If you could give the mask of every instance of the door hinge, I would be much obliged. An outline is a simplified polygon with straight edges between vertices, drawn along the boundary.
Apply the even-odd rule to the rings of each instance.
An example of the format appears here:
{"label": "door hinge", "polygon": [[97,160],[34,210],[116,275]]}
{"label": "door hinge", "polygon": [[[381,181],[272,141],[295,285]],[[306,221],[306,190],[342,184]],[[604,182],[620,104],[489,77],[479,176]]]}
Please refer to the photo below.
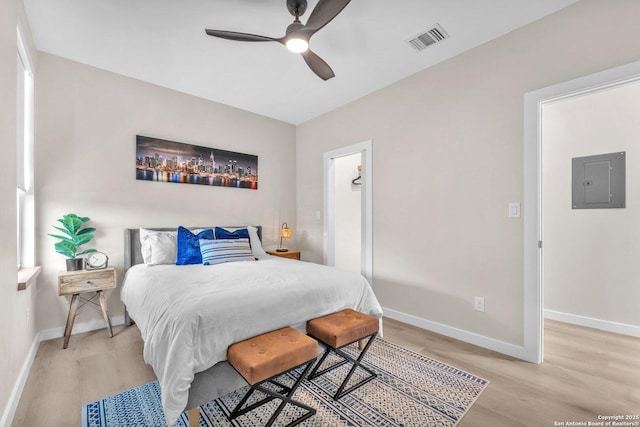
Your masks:
{"label": "door hinge", "polygon": [[542,241],[538,241],[538,248],[542,248]]}

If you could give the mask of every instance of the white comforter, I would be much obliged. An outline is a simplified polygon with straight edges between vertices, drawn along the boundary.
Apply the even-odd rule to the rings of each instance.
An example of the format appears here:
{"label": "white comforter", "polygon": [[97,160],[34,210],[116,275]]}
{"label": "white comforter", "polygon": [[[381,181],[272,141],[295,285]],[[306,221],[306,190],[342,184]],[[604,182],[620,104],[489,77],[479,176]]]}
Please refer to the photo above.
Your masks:
{"label": "white comforter", "polygon": [[203,371],[226,359],[227,347],[235,342],[286,326],[299,324],[309,319],[335,312],[345,308],[351,308],[381,318],[382,310],[368,282],[360,275],[321,265],[273,257],[255,261],[235,262],[209,266],[197,265],[178,266],[170,265],[136,265],[127,271],[120,297],[140,329],[144,343],[144,360],[153,367],[160,383],[165,416],[168,424],[172,425],[186,408],[190,386],[195,373]]}

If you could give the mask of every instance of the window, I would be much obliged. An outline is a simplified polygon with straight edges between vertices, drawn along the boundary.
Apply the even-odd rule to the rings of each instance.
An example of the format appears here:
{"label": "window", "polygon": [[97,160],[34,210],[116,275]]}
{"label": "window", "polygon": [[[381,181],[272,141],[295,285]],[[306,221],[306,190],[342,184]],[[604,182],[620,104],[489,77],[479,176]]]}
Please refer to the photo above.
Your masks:
{"label": "window", "polygon": [[17,123],[16,131],[17,137],[16,163],[17,177],[17,251],[18,269],[34,265],[35,241],[34,231],[35,227],[34,196],[33,182],[34,174],[34,78],[31,63],[21,31],[18,26],[17,33]]}

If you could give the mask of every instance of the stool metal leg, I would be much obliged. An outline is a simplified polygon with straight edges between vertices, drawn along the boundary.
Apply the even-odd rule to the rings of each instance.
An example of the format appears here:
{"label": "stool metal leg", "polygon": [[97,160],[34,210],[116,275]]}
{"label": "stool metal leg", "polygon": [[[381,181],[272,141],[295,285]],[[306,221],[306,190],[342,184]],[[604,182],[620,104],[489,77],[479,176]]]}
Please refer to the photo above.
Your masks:
{"label": "stool metal leg", "polygon": [[[284,427],[292,427],[304,421],[317,413],[315,409],[307,405],[292,399],[294,393],[308,373],[316,360],[316,357],[298,367],[305,366],[303,372],[296,380],[292,387],[288,387],[274,380],[284,372],[273,377],[251,386],[251,388],[245,395],[239,403],[229,415],[227,419],[232,420],[255,409],[272,400],[278,399],[283,400],[264,426],[268,427],[272,426],[275,421],[287,404],[291,404],[307,411],[304,415]],[[253,393],[257,390],[267,395],[267,397],[258,402],[243,408],[242,407]],[[268,389],[262,385],[269,382],[281,388],[278,392]]]}
{"label": "stool metal leg", "polygon": [[335,364],[321,370],[318,370],[325,360],[331,353],[332,348],[328,345],[321,358],[315,366],[311,373],[308,375],[308,379],[311,380],[320,376],[349,362],[349,360],[345,359]]}
{"label": "stool metal leg", "polygon": [[[361,363],[368,349],[372,343],[377,333],[372,335],[356,360],[351,359],[353,361],[353,365],[350,370],[347,376],[334,395],[334,400],[338,400],[345,395],[367,383],[377,377],[377,374]],[[355,372],[358,366],[360,367],[370,374],[370,376],[356,384],[345,390],[347,383]],[[335,349],[336,353],[343,357],[346,357],[350,359],[349,356],[339,349]]]}
{"label": "stool metal leg", "polygon": [[[378,333],[374,332],[369,338],[365,346],[361,351],[356,360],[339,348],[333,348],[328,345],[320,360],[309,375],[307,379],[312,380],[338,367],[350,362],[353,364],[346,377],[340,385],[333,397],[334,400],[338,400],[347,394],[367,383],[377,377],[376,373],[366,366],[361,363],[363,359]],[[346,386],[358,367],[366,371],[370,375],[361,381],[345,390]],[[326,357],[332,352],[343,358],[344,360],[329,367],[319,370]]]}

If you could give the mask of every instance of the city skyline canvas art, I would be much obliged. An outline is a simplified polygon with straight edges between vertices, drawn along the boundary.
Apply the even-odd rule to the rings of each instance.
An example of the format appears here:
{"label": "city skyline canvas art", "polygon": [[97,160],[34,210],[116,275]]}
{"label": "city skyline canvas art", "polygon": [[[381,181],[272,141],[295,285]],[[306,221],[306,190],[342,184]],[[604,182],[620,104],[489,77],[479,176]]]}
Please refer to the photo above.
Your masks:
{"label": "city skyline canvas art", "polygon": [[145,136],[136,135],[136,176],[137,180],[241,188],[257,190],[258,186],[258,156],[190,144],[183,143]]}

